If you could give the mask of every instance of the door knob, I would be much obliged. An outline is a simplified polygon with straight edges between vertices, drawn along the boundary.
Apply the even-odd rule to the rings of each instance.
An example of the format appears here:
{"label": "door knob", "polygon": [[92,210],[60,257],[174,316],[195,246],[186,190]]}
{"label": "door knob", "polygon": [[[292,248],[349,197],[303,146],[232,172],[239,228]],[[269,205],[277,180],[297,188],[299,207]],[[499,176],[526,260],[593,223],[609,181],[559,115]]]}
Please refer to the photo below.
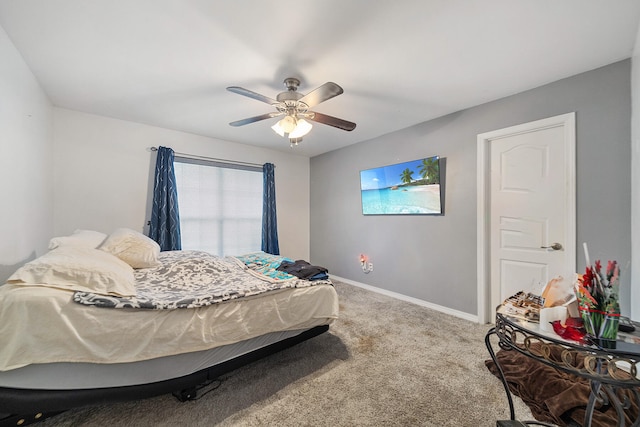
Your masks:
{"label": "door knob", "polygon": [[563,249],[563,248],[562,244],[555,242],[557,243],[554,243],[550,246],[541,246],[541,248],[546,249],[559,250]]}

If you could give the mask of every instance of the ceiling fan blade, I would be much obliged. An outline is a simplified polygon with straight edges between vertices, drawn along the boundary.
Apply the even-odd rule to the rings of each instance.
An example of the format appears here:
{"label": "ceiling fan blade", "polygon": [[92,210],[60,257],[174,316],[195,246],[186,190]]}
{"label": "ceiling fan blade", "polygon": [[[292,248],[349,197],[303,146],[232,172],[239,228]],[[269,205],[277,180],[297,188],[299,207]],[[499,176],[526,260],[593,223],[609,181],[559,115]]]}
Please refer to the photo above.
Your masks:
{"label": "ceiling fan blade", "polygon": [[273,105],[278,103],[278,101],[268,97],[252,91],[241,87],[231,86],[226,88],[228,91],[236,93],[268,104]]}
{"label": "ceiling fan blade", "polygon": [[299,101],[303,102],[311,108],[320,103],[330,99],[334,97],[343,93],[343,89],[335,83],[331,82],[327,82],[301,98]]}
{"label": "ceiling fan blade", "polygon": [[356,128],[356,124],[348,121],[331,116],[315,112],[312,112],[306,117],[310,120],[320,123],[338,128],[347,131],[351,131]]}
{"label": "ceiling fan blade", "polygon": [[271,112],[273,113],[269,113],[240,120],[228,123],[232,126],[236,127],[241,126],[259,121],[271,118],[276,117],[283,114],[284,113],[276,112]]}

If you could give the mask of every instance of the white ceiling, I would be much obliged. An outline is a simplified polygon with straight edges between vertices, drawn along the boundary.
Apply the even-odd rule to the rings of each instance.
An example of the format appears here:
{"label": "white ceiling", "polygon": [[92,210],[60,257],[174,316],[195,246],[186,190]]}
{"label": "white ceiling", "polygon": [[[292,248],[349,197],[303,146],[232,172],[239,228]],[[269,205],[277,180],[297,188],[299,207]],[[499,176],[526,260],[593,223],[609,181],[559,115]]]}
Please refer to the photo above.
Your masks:
{"label": "white ceiling", "polygon": [[350,133],[318,123],[295,151],[309,157],[368,139],[630,57],[632,53],[640,19],[640,0],[304,0],[0,0],[0,22],[55,105],[71,109],[242,143],[289,151],[289,143],[269,128],[277,119],[266,120],[238,128],[229,126],[229,122],[273,111],[269,105],[224,90],[228,86],[240,86],[273,98],[284,89],[282,81],[289,76],[301,79],[300,92],[307,93],[329,80],[343,86],[345,93],[317,106],[313,110],[358,123],[356,129]]}

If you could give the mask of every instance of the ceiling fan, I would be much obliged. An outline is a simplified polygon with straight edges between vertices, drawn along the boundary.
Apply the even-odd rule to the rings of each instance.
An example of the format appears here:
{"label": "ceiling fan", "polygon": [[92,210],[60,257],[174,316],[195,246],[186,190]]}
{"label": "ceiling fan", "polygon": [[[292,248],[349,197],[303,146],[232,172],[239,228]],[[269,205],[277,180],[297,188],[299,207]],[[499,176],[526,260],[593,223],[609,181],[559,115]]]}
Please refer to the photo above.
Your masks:
{"label": "ceiling fan", "polygon": [[348,131],[354,130],[357,124],[345,120],[309,110],[320,103],[330,99],[343,93],[343,89],[334,82],[327,82],[306,95],[296,91],[301,83],[298,79],[289,77],[284,80],[284,84],[287,90],[278,94],[276,100],[244,88],[236,86],[226,87],[230,91],[272,105],[277,111],[228,123],[232,126],[240,126],[275,117],[285,116],[271,128],[278,134],[289,139],[292,146],[298,144],[307,133],[311,130],[312,126],[307,120],[327,125]]}

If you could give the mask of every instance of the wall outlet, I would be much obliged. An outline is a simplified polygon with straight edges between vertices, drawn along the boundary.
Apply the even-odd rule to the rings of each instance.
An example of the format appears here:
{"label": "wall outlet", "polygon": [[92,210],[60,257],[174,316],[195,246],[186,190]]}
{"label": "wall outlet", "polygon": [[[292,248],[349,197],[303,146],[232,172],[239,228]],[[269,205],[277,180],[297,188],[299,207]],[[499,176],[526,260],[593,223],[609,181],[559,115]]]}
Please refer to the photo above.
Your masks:
{"label": "wall outlet", "polygon": [[369,272],[373,271],[373,263],[369,262],[367,263],[366,261],[361,263],[363,272],[366,274],[371,273]]}

